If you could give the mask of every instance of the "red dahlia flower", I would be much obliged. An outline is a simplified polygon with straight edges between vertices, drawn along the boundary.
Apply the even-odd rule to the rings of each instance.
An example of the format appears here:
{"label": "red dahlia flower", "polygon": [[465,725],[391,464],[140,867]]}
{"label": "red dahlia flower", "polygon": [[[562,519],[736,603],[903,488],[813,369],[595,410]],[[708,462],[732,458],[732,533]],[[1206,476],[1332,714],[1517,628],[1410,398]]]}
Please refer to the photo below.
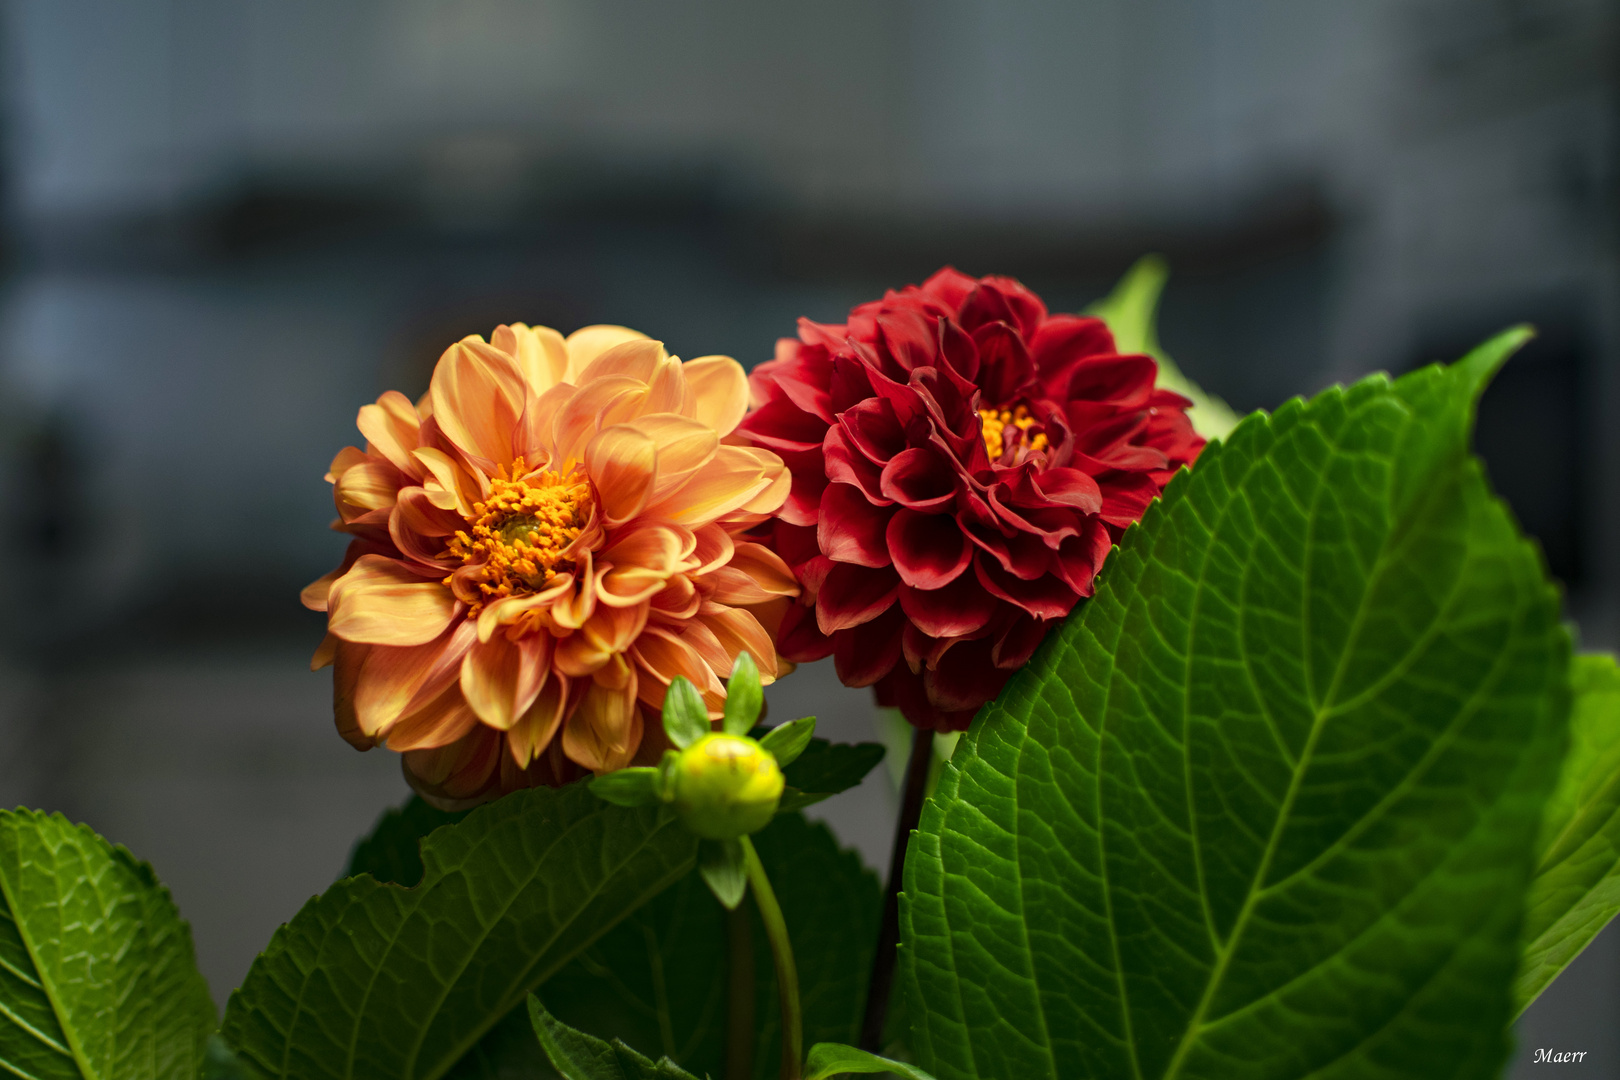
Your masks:
{"label": "red dahlia flower", "polygon": [[895,706],[917,727],[960,730],[1028,658],[1050,628],[1087,595],[1111,546],[1179,469],[1193,461],[1204,443],[1186,417],[1187,399],[1154,386],[1158,367],[1149,356],[1118,354],[1109,330],[1099,318],[1049,314],[1039,297],[1011,278],[971,278],[947,267],[924,283],[855,308],[845,326],[800,321],[799,339],[780,339],[775,357],[750,375],[754,409],[738,428],[755,444],[779,453],[793,473],[791,493],[770,527],[774,544],[803,584],[803,595],[781,624],[778,648],[790,660],[807,661],[833,654],[840,678],[849,686],[875,686],[880,703]]}

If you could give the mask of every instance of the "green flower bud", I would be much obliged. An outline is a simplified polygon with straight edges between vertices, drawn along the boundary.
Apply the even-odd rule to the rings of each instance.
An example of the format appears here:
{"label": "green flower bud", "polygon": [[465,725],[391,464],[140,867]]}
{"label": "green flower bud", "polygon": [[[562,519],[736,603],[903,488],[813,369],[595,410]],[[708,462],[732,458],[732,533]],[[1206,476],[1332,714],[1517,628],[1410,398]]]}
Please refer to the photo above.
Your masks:
{"label": "green flower bud", "polygon": [[784,778],[775,758],[754,739],[714,732],[701,738],[672,757],[669,773],[674,805],[689,828],[705,839],[728,840],[758,831],[772,820],[784,789]]}

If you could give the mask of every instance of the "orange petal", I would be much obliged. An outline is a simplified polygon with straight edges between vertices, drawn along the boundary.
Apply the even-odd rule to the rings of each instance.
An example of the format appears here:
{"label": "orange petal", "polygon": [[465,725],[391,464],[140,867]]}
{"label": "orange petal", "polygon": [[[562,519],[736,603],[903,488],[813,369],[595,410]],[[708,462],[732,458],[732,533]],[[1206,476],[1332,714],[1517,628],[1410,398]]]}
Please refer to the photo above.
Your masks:
{"label": "orange petal", "polygon": [[451,592],[438,581],[427,580],[408,571],[396,560],[377,555],[363,555],[348,572],[331,585],[329,596],[329,631],[348,641],[395,646],[424,644],[441,635],[460,609]]}
{"label": "orange petal", "polygon": [[712,461],[684,484],[648,508],[647,514],[687,525],[705,524],[748,503],[773,481],[761,463],[747,448],[721,445]]}
{"label": "orange petal", "polygon": [[462,810],[482,802],[497,793],[498,769],[501,758],[501,735],[494,730],[475,723],[466,736],[445,746],[406,752],[402,759],[405,775],[412,788],[432,805],[444,810]]}
{"label": "orange petal", "polygon": [[561,596],[551,604],[551,617],[556,626],[568,629],[576,629],[584,625],[595,611],[598,575],[594,567],[594,557],[590,549],[582,550],[574,575],[578,585],[572,595]]}
{"label": "orange petal", "polygon": [[681,361],[675,357],[663,356],[648,381],[649,391],[644,405],[645,413],[671,413],[689,417],[696,412],[696,400],[686,381]]}
{"label": "orange petal", "polygon": [[535,701],[545,683],[551,660],[551,637],[545,633],[525,635],[514,641],[503,633],[473,645],[462,664],[460,675],[461,692],[482,722],[503,731],[510,729]]}
{"label": "orange petal", "polygon": [[373,646],[337,640],[334,649],[333,696],[335,724],[341,737],[356,748],[363,751],[371,749],[376,743],[361,730],[356,716],[354,699],[366,659]]}
{"label": "orange petal", "polygon": [[660,708],[669,683],[677,676],[683,676],[692,681],[710,709],[711,717],[718,717],[724,700],[724,687],[714,672],[697,651],[673,634],[661,628],[649,626],[636,641],[633,651],[640,668],[648,676],[641,680],[643,700],[653,707]]}
{"label": "orange petal", "polygon": [[445,538],[466,525],[459,516],[434,506],[428,493],[421,487],[408,487],[401,491],[388,522],[390,537],[403,555],[424,567],[437,566],[445,557]]}
{"label": "orange petal", "polygon": [[615,526],[631,519],[645,507],[651,492],[658,460],[657,446],[653,438],[631,427],[618,424],[601,431],[590,440],[585,451],[586,470],[592,481],[607,527]]}
{"label": "orange petal", "polygon": [[665,623],[687,619],[698,612],[702,597],[689,577],[682,574],[670,577],[662,590],[650,599],[650,605],[660,622]]}
{"label": "orange petal", "polygon": [[668,526],[645,526],[623,534],[601,555],[602,562],[610,567],[600,581],[600,598],[603,604],[623,606],[646,600],[663,588],[665,581],[678,572],[685,543],[684,530]]}
{"label": "orange petal", "polygon": [[345,521],[352,522],[367,512],[393,507],[398,490],[410,481],[400,470],[381,458],[369,458],[344,470],[335,483],[335,497],[338,510]]}
{"label": "orange petal", "polygon": [[340,639],[328,632],[324,636],[311,658],[310,671],[317,671],[334,663],[336,650]]}
{"label": "orange petal", "polygon": [[[733,516],[749,515],[754,516],[770,515],[780,508],[786,500],[791,490],[792,479],[791,472],[782,464],[773,474],[767,465],[767,474],[772,476],[771,483],[765,487],[753,498],[732,512]],[[760,453],[769,454],[769,451],[755,451]]]}
{"label": "orange petal", "polygon": [[628,376],[617,375],[591,381],[579,387],[567,401],[561,403],[552,421],[552,467],[562,472],[583,458],[585,446],[603,425],[603,415],[612,410],[615,403],[627,398],[643,396],[646,391],[644,384]]}
{"label": "orange petal", "polygon": [[741,365],[731,357],[715,355],[696,358],[683,364],[683,374],[695,400],[695,417],[722,438],[731,433],[745,414],[749,401],[749,389],[746,375]]}
{"label": "orange petal", "polygon": [[653,439],[657,448],[657,479],[653,489],[652,501],[657,502],[682,485],[697,471],[714,459],[720,446],[719,438],[713,431],[697,420],[666,412],[647,415],[636,421],[635,428]]}
{"label": "orange petal", "polygon": [[348,446],[339,451],[334,457],[325,478],[329,483],[336,483],[343,473],[354,466],[372,459],[370,455],[360,449],[352,446]]}
{"label": "orange petal", "polygon": [[562,747],[568,758],[598,773],[616,770],[629,764],[641,740],[643,720],[636,699],[636,681],[633,673],[622,688],[611,689],[593,680],[563,728]]}
{"label": "orange petal", "polygon": [[[727,568],[747,574],[765,595],[762,599],[766,600],[779,596],[799,596],[800,587],[792,571],[781,557],[769,548],[757,543],[736,544],[735,552]],[[763,600],[749,600],[736,603],[757,603]]]}
{"label": "orange petal", "polygon": [[480,726],[476,715],[461,693],[458,686],[451,685],[421,708],[402,717],[388,733],[386,744],[390,750],[403,751],[431,749],[448,745],[465,737],[475,728]]}
{"label": "orange petal", "polygon": [[555,673],[546,683],[536,700],[513,727],[507,732],[506,741],[509,752],[519,768],[525,768],[549,745],[561,723],[568,695],[568,677]]}
{"label": "orange petal", "polygon": [[410,647],[372,646],[360,674],[354,697],[356,720],[362,732],[374,739],[389,733],[400,718],[424,707],[440,696],[455,680],[474,637],[470,622],[463,620],[428,644]]}
{"label": "orange petal", "polygon": [[415,408],[408,398],[396,391],[386,391],[374,404],[363,406],[359,411],[357,426],[368,441],[370,451],[383,457],[400,470],[420,479],[420,466],[411,455],[419,443],[420,421]]}
{"label": "orange petal", "polygon": [[708,524],[694,531],[697,543],[691,559],[697,564],[690,568],[690,572],[702,574],[729,563],[735,551],[735,543],[730,534],[721,526],[714,524]]}
{"label": "orange petal", "polygon": [[532,470],[550,468],[555,456],[553,443],[555,418],[577,392],[577,388],[567,383],[558,383],[537,396],[530,394],[526,400],[525,407],[514,436],[514,448]]}
{"label": "orange petal", "polygon": [[639,335],[634,338],[624,340],[600,352],[582,370],[578,381],[581,386],[597,378],[617,375],[631,377],[644,386],[651,383],[659,365],[666,357],[662,343]]}
{"label": "orange petal", "polygon": [[564,379],[568,365],[568,350],[562,335],[548,327],[517,323],[498,327],[491,335],[491,344],[513,357],[526,382],[535,394],[543,393]]}
{"label": "orange petal", "polygon": [[648,618],[648,607],[644,604],[614,607],[604,604],[598,606],[593,615],[575,636],[582,637],[598,650],[611,654],[624,652],[644,629]]}
{"label": "orange petal", "polygon": [[743,609],[714,604],[706,604],[697,618],[714,633],[733,663],[738,652],[749,651],[760,671],[763,682],[770,683],[780,672],[775,647],[770,635],[753,613]]}
{"label": "orange petal", "polygon": [[413,455],[426,471],[427,477],[423,486],[434,506],[444,510],[455,512],[468,519],[474,516],[473,505],[482,498],[482,487],[478,479],[448,454],[437,448],[419,448]]}
{"label": "orange petal", "polygon": [[567,377],[569,381],[579,383],[581,373],[600,355],[609,349],[626,342],[646,338],[643,334],[623,326],[599,324],[577,329],[564,340],[568,355]]}
{"label": "orange petal", "polygon": [[509,464],[516,457],[511,440],[526,399],[524,379],[512,357],[472,335],[449,347],[436,365],[430,387],[434,419],[443,435],[474,462],[492,473],[496,467]]}

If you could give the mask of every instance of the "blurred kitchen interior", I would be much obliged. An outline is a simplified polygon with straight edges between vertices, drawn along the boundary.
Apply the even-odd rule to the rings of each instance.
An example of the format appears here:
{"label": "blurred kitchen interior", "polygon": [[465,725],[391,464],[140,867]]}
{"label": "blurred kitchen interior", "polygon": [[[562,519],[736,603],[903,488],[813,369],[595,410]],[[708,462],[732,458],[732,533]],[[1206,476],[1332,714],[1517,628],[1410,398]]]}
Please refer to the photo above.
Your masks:
{"label": "blurred kitchen interior", "polygon": [[[296,590],[338,559],[324,467],[356,434],[354,410],[388,387],[416,395],[446,344],[504,321],[629,323],[686,357],[719,352],[757,363],[801,315],[836,322],[850,305],[943,265],[1020,277],[1061,310],[1094,300],[1143,251],[1170,259],[1161,337],[1191,378],[1246,411],[1341,380],[1455,356],[1486,333],[1525,319],[1543,331],[1487,394],[1477,438],[1494,480],[1544,548],[1586,643],[1620,644],[1620,424],[1620,297],[1616,269],[1616,7],[1601,0],[1112,0],[1012,4],[829,0],[812,5],[496,0],[354,0],[342,4],[237,0],[16,0],[5,5],[0,331],[0,520],[12,569],[0,598],[0,801],[64,810],[151,859],[193,924],[204,969],[222,1000],[274,927],[340,871],[353,838],[406,791],[389,754],[356,755],[330,731],[329,676],[305,670],[322,622],[296,605]],[[1613,931],[1526,1020],[1528,1045],[1578,1045],[1620,1077],[1620,937]],[[817,664],[781,685],[777,715],[816,712],[838,736],[872,738],[869,704]],[[880,864],[894,799],[884,775],[827,810],[840,834]]]}

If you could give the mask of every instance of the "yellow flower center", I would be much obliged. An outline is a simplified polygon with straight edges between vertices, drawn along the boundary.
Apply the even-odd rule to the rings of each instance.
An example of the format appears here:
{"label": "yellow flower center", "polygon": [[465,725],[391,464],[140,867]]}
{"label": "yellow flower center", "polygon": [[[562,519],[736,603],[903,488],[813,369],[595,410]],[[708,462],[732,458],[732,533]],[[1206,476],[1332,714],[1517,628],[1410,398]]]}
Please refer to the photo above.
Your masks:
{"label": "yellow flower center", "polygon": [[1023,404],[1012,410],[1002,410],[980,409],[983,437],[990,460],[994,462],[1001,458],[1006,448],[1006,427],[1011,426],[1018,430],[1025,445],[1032,451],[1045,449],[1048,445],[1047,435],[1039,432],[1031,437],[1027,432],[1037,421]]}
{"label": "yellow flower center", "polygon": [[520,458],[505,475],[493,479],[487,499],[474,505],[470,531],[458,531],[449,542],[448,550],[465,564],[481,563],[480,590],[485,602],[540,591],[562,573],[571,571],[575,564],[563,554],[583,530],[590,508],[590,487],[578,473],[567,475],[549,471],[517,479],[524,466]]}

